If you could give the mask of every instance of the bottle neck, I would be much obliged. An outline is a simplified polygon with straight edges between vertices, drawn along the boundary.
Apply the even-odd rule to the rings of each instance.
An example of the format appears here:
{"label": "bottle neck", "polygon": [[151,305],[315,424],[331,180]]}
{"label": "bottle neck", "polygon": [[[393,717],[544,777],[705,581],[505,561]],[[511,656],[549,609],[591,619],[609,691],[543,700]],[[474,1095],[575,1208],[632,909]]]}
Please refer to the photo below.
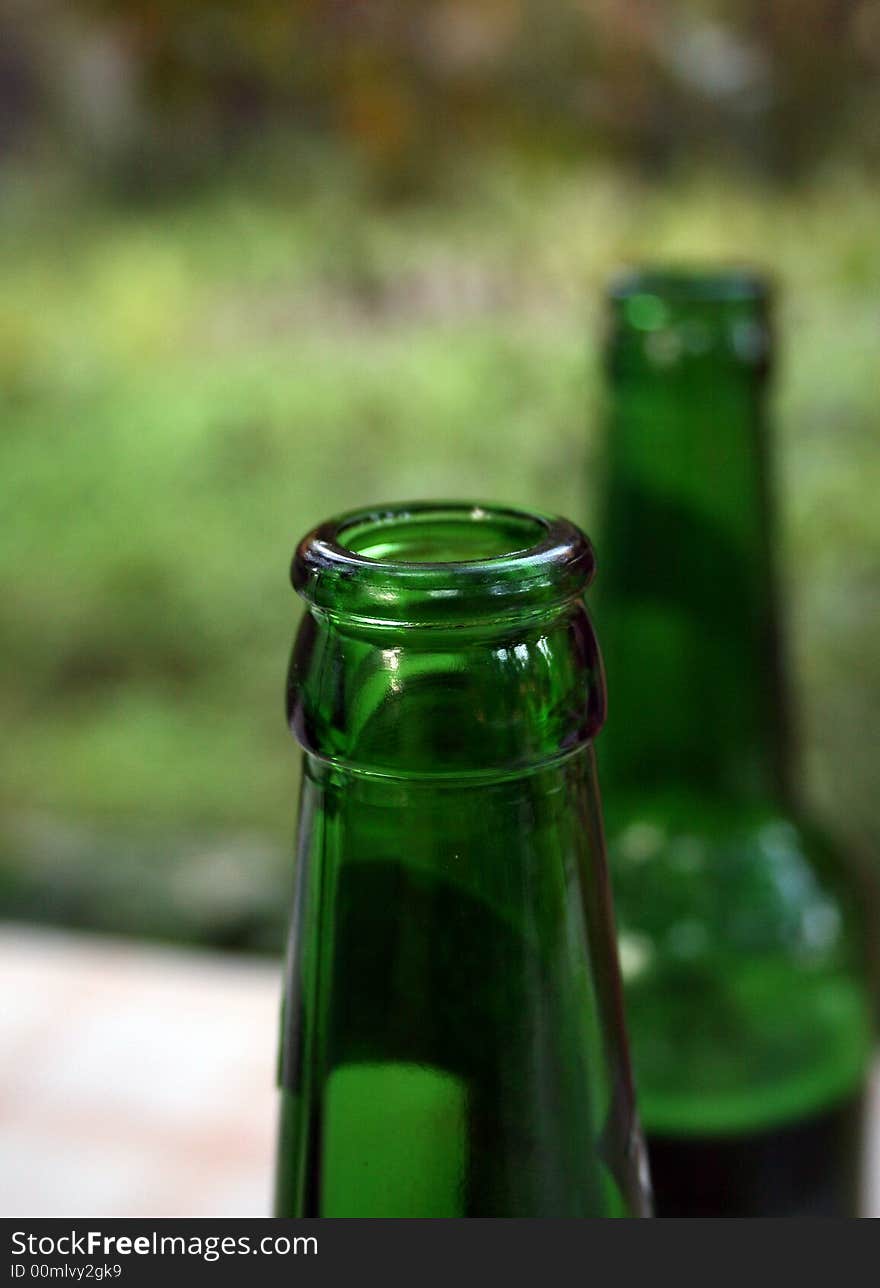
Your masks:
{"label": "bottle neck", "polygon": [[288,682],[288,714],[293,732],[308,753],[341,769],[398,778],[439,780],[497,778],[534,771],[590,743],[604,719],[604,686],[597,646],[582,598],[595,566],[591,547],[585,535],[567,521],[492,506],[449,503],[417,503],[357,512],[319,526],[300,543],[293,564],[293,583],[309,605],[293,655]]}
{"label": "bottle neck", "polygon": [[608,676],[610,725],[598,745],[602,782],[610,803],[635,792],[673,798],[695,794],[736,805],[771,803],[787,796],[785,726],[773,568],[763,365],[721,357],[655,366],[633,360],[612,365],[606,523],[601,544],[597,620]]}

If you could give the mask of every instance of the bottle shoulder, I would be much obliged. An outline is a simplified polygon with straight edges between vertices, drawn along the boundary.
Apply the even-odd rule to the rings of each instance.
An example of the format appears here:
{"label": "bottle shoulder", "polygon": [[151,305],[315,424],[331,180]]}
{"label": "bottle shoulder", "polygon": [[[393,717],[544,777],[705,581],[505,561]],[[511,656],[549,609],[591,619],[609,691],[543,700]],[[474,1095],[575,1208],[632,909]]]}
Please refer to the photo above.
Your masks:
{"label": "bottle shoulder", "polygon": [[871,1050],[870,1005],[860,901],[843,854],[814,826],[770,805],[746,811],[711,803],[668,799],[621,811],[617,801],[609,809],[609,857],[618,923],[620,956],[642,1110],[650,1131],[665,1132],[756,1130],[826,1106],[855,1091],[863,1078]]}
{"label": "bottle shoulder", "polygon": [[677,941],[686,956],[689,939],[696,954],[699,940],[711,941],[712,952],[759,953],[773,951],[816,963],[848,957],[860,938],[858,890],[846,856],[814,823],[772,801],[745,807],[694,797],[671,794],[630,804],[612,799],[605,804],[609,852],[620,923],[662,941],[672,953]]}

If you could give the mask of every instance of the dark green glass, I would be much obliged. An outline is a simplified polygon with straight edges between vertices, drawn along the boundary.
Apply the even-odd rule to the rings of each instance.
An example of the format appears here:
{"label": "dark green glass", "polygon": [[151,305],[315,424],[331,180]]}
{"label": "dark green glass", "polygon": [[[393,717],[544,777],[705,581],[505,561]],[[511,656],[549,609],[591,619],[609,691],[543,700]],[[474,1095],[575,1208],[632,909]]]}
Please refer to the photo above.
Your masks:
{"label": "dark green glass", "polygon": [[608,473],[597,612],[608,669],[610,719],[599,750],[629,1029],[658,1215],[854,1215],[858,1201],[862,1101],[871,1043],[868,996],[853,876],[793,803],[773,567],[765,402],[771,350],[768,292],[763,280],[745,273],[646,272],[623,277],[610,291]]}
{"label": "dark green glass", "polygon": [[422,504],[354,514],[315,529],[297,548],[292,581],[309,605],[292,655],[288,707],[291,726],[304,751],[296,891],[282,1031],[282,1102],[275,1211],[282,1216],[406,1217],[635,1215],[645,1212],[642,1146],[634,1115],[592,747],[604,710],[603,676],[582,596],[594,566],[589,542],[573,525],[513,511],[467,506]]}

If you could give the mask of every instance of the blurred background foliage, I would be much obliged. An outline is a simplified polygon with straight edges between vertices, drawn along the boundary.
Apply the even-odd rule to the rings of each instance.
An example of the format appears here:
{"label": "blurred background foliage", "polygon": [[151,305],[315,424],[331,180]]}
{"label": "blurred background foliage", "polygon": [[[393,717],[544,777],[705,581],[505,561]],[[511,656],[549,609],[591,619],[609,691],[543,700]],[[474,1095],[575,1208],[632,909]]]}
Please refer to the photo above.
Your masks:
{"label": "blurred background foliage", "polygon": [[781,283],[781,356],[775,408],[783,564],[807,792],[836,833],[873,858],[880,843],[880,612],[880,404],[877,393],[880,316],[880,6],[867,0],[460,0],[362,1],[8,0],[0,16],[0,493],[2,499],[0,907],[7,915],[203,943],[274,950],[285,918],[297,770],[281,704],[285,660],[298,614],[285,574],[295,539],[319,518],[364,502],[443,495],[489,497],[593,519],[601,474],[600,290],[614,265],[632,259],[749,259],[772,268]]}
{"label": "blurred background foliage", "polygon": [[775,177],[799,175],[838,150],[876,159],[880,150],[880,13],[874,0],[407,0],[163,0],[8,0],[3,21],[5,133],[9,138],[60,125],[83,166],[136,193],[209,176],[261,133],[292,130],[355,148],[390,191],[423,190],[441,178],[440,162],[467,146],[507,145],[544,155],[549,148],[628,162],[661,176],[684,157],[736,162]]}

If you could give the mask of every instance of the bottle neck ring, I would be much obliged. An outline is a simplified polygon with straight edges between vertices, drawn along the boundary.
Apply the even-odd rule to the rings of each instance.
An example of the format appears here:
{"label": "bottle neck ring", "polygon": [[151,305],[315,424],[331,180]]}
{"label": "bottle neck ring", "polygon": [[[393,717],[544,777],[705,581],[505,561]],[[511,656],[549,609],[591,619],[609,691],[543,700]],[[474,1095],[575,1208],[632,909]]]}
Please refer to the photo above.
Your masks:
{"label": "bottle neck ring", "polygon": [[464,626],[534,615],[581,596],[592,578],[595,566],[592,548],[584,534],[568,521],[509,508],[477,504],[419,502],[356,511],[319,525],[302,540],[295,554],[291,574],[294,589],[314,607],[342,619],[400,626]]}
{"label": "bottle neck ring", "polygon": [[715,375],[740,372],[763,376],[769,369],[772,341],[769,322],[773,296],[770,280],[755,271],[737,268],[706,270],[669,268],[628,271],[613,281],[608,292],[608,339],[606,350],[612,371],[643,369],[655,380],[680,378],[711,364]]}

